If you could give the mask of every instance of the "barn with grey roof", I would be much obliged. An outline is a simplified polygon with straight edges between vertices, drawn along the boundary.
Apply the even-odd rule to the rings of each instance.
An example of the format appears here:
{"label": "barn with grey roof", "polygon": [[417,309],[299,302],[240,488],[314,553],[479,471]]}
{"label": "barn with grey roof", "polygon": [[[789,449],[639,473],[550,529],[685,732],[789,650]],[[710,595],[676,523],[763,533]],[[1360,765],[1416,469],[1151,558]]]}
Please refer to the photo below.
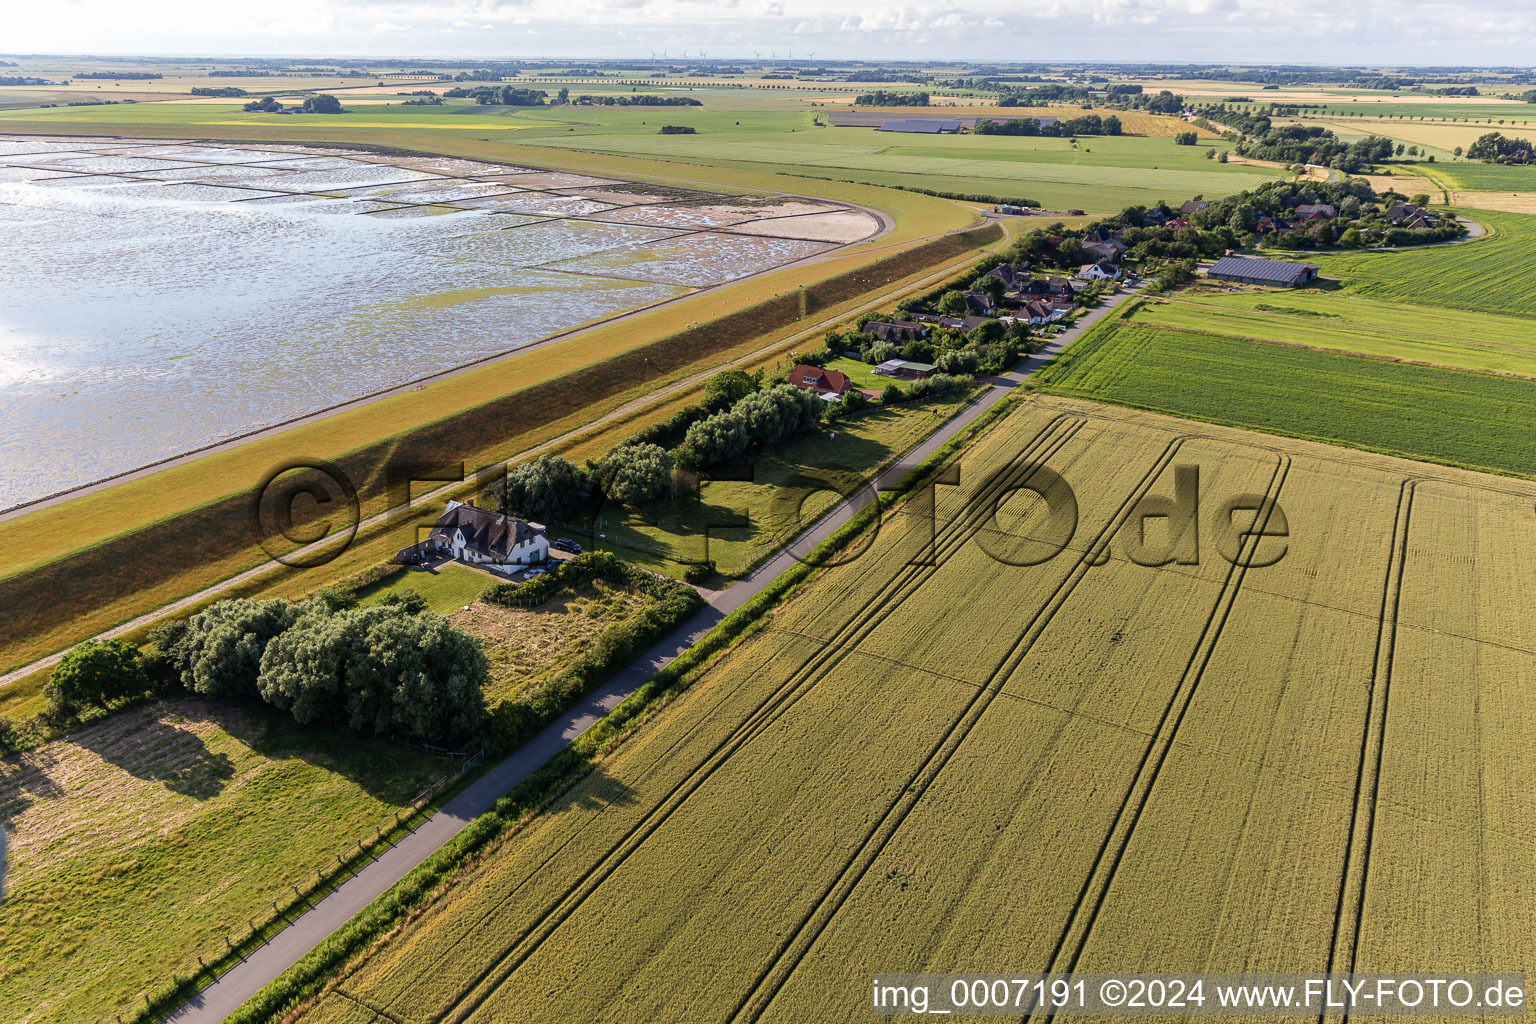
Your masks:
{"label": "barn with grey roof", "polygon": [[1316,279],[1318,267],[1312,265],[1250,257],[1227,256],[1216,261],[1206,274],[1209,278],[1250,284],[1286,287],[1293,287]]}

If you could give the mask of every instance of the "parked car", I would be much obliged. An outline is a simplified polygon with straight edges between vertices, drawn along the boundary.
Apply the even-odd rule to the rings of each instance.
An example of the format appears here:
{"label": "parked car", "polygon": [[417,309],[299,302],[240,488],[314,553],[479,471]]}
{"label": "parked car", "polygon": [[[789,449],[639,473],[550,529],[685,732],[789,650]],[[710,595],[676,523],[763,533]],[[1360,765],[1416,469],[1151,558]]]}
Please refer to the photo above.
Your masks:
{"label": "parked car", "polygon": [[530,569],[523,573],[524,580],[530,580],[543,575],[547,574],[548,570],[540,567],[536,567]]}
{"label": "parked car", "polygon": [[573,554],[580,554],[583,550],[580,544],[569,538],[559,538],[551,544],[553,548]]}

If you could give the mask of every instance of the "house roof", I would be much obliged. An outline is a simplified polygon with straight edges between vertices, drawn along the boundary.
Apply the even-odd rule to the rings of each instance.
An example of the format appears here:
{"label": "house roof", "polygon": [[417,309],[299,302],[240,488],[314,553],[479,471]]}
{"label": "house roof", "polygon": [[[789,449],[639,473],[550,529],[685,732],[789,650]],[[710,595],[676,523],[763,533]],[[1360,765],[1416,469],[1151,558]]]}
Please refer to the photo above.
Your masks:
{"label": "house roof", "polygon": [[1228,275],[1255,279],[1267,282],[1290,284],[1306,276],[1309,271],[1315,273],[1318,268],[1312,265],[1248,257],[1226,256],[1216,261],[1207,272],[1211,275]]}
{"label": "house roof", "polygon": [[851,388],[851,379],[841,372],[824,368],[802,364],[793,368],[788,375],[788,383],[798,387],[836,394],[840,394]]}
{"label": "house roof", "polygon": [[455,531],[463,531],[466,548],[502,561],[508,558],[514,549],[544,534],[543,528],[502,512],[494,512],[467,504],[450,502],[449,506],[434,524],[428,537],[450,542]]}

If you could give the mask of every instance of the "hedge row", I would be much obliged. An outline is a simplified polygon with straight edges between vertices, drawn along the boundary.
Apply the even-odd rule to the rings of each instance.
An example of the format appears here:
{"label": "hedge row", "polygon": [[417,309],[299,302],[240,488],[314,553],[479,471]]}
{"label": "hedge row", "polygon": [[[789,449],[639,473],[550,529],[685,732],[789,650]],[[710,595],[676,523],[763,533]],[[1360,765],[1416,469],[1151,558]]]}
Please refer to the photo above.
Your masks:
{"label": "hedge row", "polygon": [[[681,369],[715,353],[739,346],[825,307],[837,305],[1001,237],[1001,229],[996,223],[936,239],[804,288],[688,328],[638,348],[530,386],[398,436],[385,438],[333,461],[358,490],[364,513],[387,504],[391,467],[440,466],[447,460],[473,460],[495,445],[532,432],[575,411]],[[239,493],[172,516],[151,526],[108,540],[44,566],[0,580],[0,608],[6,609],[0,629],[15,645],[69,623],[81,608],[98,607],[123,594],[154,590],[187,565],[218,562],[252,551],[248,493]],[[38,592],[51,596],[46,602],[32,599]]]}
{"label": "hedge row", "polygon": [[825,562],[855,541],[887,509],[938,473],[958,450],[1018,405],[1021,399],[1014,395],[997,404],[930,456],[820,544],[808,559],[796,563],[674,660],[496,804],[493,809],[470,823],[423,863],[229,1016],[224,1024],[269,1024],[320,992],[345,966],[434,896],[441,882],[470,862],[529,815],[579,781],[602,753],[626,736],[651,713],[682,694],[705,664],[737,639],[757,627],[769,611],[815,572],[812,562]]}

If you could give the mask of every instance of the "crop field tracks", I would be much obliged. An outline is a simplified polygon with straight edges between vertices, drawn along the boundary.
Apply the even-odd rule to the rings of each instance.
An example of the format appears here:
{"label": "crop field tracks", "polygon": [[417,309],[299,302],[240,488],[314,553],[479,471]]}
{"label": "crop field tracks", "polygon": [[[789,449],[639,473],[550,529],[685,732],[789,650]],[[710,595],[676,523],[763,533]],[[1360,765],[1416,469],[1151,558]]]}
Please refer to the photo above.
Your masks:
{"label": "crop field tracks", "polygon": [[1536,655],[1519,585],[1536,571],[1535,485],[1057,397],[1029,399],[957,460],[958,471],[888,515],[877,535],[827,566],[547,811],[530,819],[290,1018],[313,1024],[476,1022],[538,1020],[843,1021],[868,1012],[870,976],[883,971],[1241,971],[1259,962],[1272,971],[1536,970],[1532,702]]}

